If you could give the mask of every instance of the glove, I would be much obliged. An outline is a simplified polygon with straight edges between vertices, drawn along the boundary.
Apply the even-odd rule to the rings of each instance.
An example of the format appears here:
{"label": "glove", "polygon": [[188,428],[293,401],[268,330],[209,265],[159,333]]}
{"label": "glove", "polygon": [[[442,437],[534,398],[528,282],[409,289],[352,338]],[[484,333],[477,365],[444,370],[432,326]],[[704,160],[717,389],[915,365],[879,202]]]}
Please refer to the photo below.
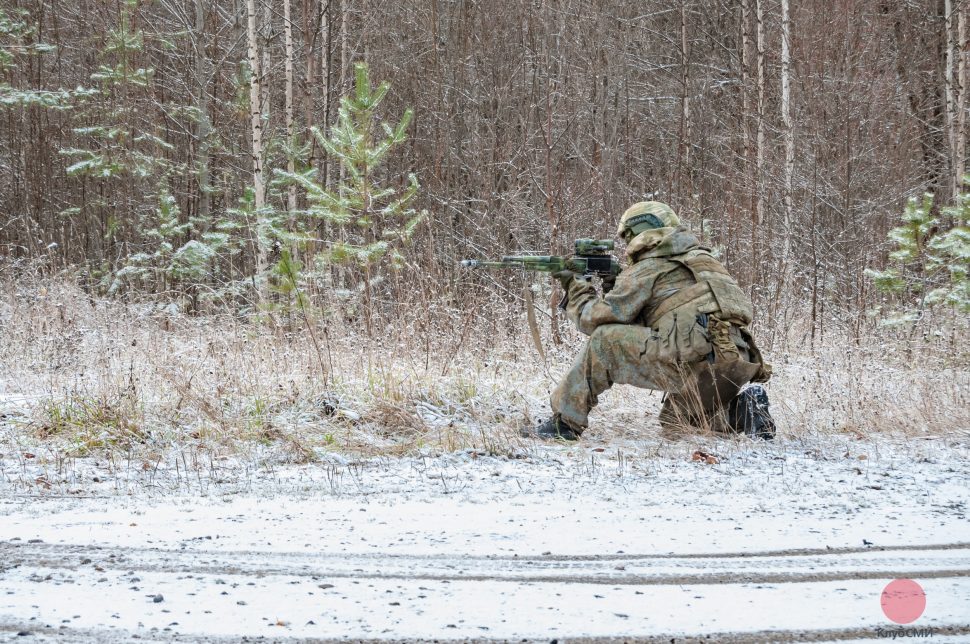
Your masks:
{"label": "glove", "polygon": [[552,276],[559,280],[564,290],[568,293],[569,287],[572,282],[578,275],[578,274],[570,270],[561,270],[552,274]]}
{"label": "glove", "polygon": [[610,292],[614,287],[616,283],[616,275],[605,277],[602,280],[602,290],[604,295]]}

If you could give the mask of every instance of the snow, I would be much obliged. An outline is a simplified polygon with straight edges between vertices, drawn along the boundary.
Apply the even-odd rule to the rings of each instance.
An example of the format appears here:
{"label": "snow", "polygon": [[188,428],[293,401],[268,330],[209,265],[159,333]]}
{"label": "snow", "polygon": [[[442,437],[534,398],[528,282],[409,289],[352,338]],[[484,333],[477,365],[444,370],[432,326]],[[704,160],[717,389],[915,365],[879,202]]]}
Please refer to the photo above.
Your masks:
{"label": "snow", "polygon": [[[54,571],[55,578],[46,582],[18,581],[6,586],[16,594],[0,598],[6,611],[51,624],[69,623],[73,627],[88,628],[108,626],[127,631],[160,629],[220,636],[393,637],[424,639],[435,637],[551,637],[568,634],[594,637],[621,634],[636,636],[689,633],[694,636],[749,630],[754,620],[765,630],[800,631],[851,629],[862,623],[882,623],[878,594],[890,579],[793,584],[738,584],[670,586],[604,586],[600,584],[525,583],[435,580],[329,579],[334,587],[322,589],[319,579],[291,576],[267,576],[251,584],[218,584],[211,575],[172,576],[140,572],[131,576],[121,573],[98,573],[103,581],[88,585]],[[930,579],[922,582],[932,607],[921,622],[924,628],[961,623],[966,617],[966,599],[970,594],[970,579]],[[56,586],[57,600],[37,589]],[[153,597],[161,592],[164,601],[155,604]]]}
{"label": "snow", "polygon": [[[968,462],[962,447],[942,442],[784,441],[772,445],[710,440],[651,453],[641,445],[534,447],[513,459],[466,452],[414,458],[357,460],[329,455],[312,465],[259,468],[228,462],[193,479],[164,466],[149,479],[143,470],[78,461],[66,482],[49,490],[21,485],[49,465],[5,465],[0,502],[0,560],[15,566],[0,565],[0,624],[53,637],[66,633],[85,641],[123,641],[132,634],[191,639],[248,636],[330,638],[498,638],[711,636],[740,639],[771,630],[779,640],[803,635],[865,638],[895,626],[882,615],[878,597],[887,583],[900,575],[916,579],[927,592],[927,612],[912,627],[934,628],[940,638],[970,635],[966,606],[970,591],[970,527],[966,518]],[[718,454],[716,466],[689,460],[696,447]]]}

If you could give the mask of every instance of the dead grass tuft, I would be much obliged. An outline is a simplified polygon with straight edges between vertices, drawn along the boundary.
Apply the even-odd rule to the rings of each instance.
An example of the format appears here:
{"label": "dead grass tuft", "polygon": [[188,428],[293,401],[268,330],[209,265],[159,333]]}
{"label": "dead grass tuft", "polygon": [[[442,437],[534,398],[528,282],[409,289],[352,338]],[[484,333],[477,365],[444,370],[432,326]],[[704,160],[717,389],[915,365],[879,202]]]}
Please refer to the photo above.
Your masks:
{"label": "dead grass tuft", "polygon": [[416,412],[412,405],[408,405],[406,401],[398,402],[387,401],[377,399],[368,409],[364,416],[365,422],[370,423],[378,434],[387,438],[399,437],[412,440],[426,431],[426,425]]}
{"label": "dead grass tuft", "polygon": [[92,398],[71,394],[64,398],[49,398],[42,401],[35,413],[35,420],[31,425],[37,438],[60,444],[70,456],[82,456],[101,450],[116,448],[126,450],[146,443],[148,437],[143,428],[139,412],[134,404],[126,397],[118,399]]}

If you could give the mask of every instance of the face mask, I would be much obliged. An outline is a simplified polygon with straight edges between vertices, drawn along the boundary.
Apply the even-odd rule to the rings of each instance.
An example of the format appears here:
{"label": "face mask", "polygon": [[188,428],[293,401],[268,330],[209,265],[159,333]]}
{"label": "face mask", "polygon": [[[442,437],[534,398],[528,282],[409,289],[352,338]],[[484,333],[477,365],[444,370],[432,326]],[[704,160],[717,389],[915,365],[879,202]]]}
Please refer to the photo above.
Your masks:
{"label": "face mask", "polygon": [[628,257],[632,258],[636,255],[656,247],[667,237],[676,231],[677,227],[664,227],[646,230],[636,235],[627,245],[626,253]]}

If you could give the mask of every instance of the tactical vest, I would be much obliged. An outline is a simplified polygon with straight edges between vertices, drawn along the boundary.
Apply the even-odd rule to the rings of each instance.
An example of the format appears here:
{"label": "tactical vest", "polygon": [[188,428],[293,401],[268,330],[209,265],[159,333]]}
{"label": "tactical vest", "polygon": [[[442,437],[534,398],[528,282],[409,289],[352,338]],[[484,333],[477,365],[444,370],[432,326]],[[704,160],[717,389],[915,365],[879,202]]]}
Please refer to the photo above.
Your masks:
{"label": "tactical vest", "polygon": [[753,318],[751,302],[728,272],[707,250],[695,249],[682,254],[663,258],[677,265],[663,274],[672,277],[672,284],[678,281],[671,273],[681,267],[686,268],[693,280],[693,284],[685,285],[661,301],[647,316],[646,325],[657,332],[657,338],[673,360],[695,365],[698,370],[698,387],[702,400],[714,405],[731,399],[746,381],[765,382],[771,377],[771,367],[764,359],[747,327]]}
{"label": "tactical vest", "polygon": [[646,320],[646,326],[655,327],[660,319],[675,310],[686,315],[681,317],[692,317],[702,314],[712,315],[738,326],[744,327],[750,324],[753,315],[751,302],[725,268],[707,250],[695,249],[683,254],[663,258],[686,268],[694,278],[694,284],[681,289],[660,302]]}

